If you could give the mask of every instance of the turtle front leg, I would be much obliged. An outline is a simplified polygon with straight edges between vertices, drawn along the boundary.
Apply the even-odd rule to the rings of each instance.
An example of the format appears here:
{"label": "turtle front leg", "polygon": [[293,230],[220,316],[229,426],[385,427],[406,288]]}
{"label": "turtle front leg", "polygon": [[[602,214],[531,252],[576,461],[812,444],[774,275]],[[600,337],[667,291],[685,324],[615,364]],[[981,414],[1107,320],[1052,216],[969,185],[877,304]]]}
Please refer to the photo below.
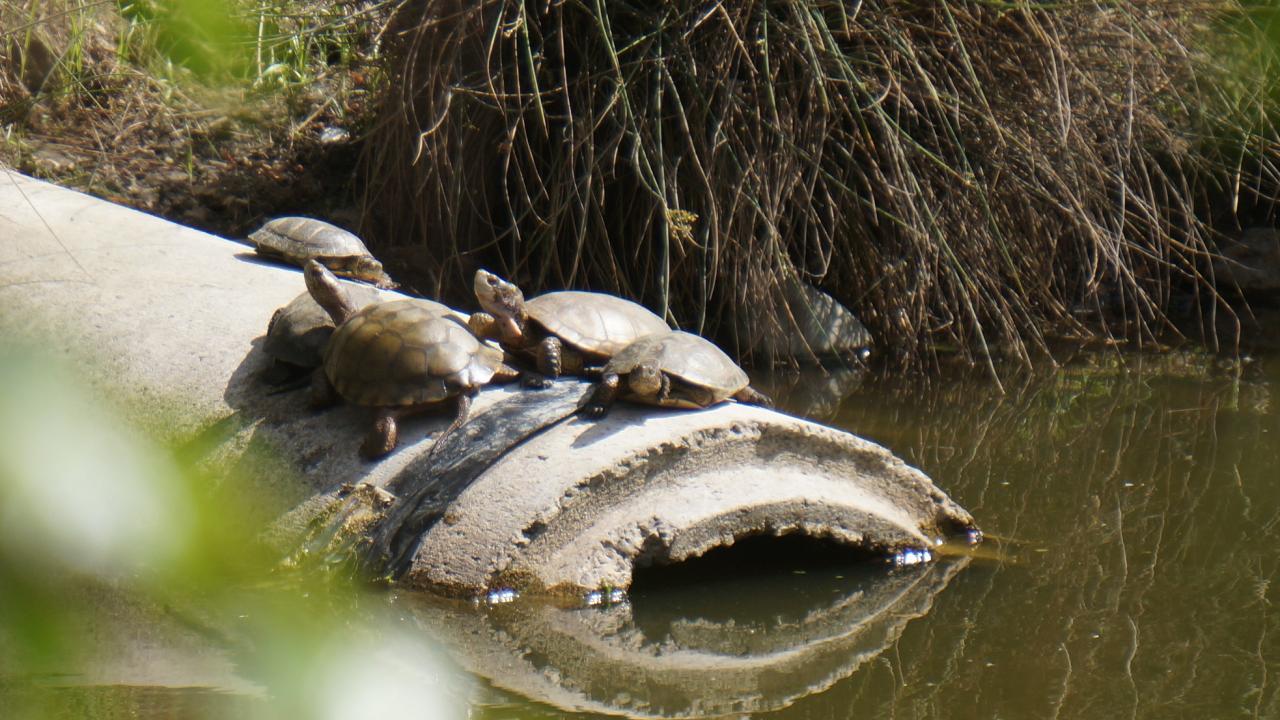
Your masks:
{"label": "turtle front leg", "polygon": [[389,408],[377,408],[374,423],[372,428],[365,438],[360,448],[360,455],[366,459],[372,460],[380,458],[390,453],[398,445],[398,430],[395,412]]}
{"label": "turtle front leg", "polygon": [[486,312],[476,312],[469,316],[467,323],[468,327],[474,335],[482,339],[489,339],[500,340],[498,328],[496,320],[493,315]]}
{"label": "turtle front leg", "polygon": [[761,406],[768,408],[773,408],[774,404],[771,398],[763,393],[749,386],[734,394],[733,399],[741,403]]}
{"label": "turtle front leg", "polygon": [[582,411],[588,418],[597,419],[603,418],[608,412],[617,397],[621,383],[619,376],[615,373],[604,373],[595,388],[587,403],[583,406]]}
{"label": "turtle front leg", "polygon": [[548,378],[554,380],[562,375],[563,363],[563,346],[561,340],[554,336],[549,336],[540,341],[537,362],[539,371]]}
{"label": "turtle front leg", "polygon": [[666,405],[669,401],[671,390],[671,381],[669,376],[663,371],[660,375],[660,387],[656,396],[659,404]]}
{"label": "turtle front leg", "polygon": [[323,367],[314,370],[311,376],[310,407],[315,410],[325,409],[337,403],[339,398],[336,391],[328,379]]}

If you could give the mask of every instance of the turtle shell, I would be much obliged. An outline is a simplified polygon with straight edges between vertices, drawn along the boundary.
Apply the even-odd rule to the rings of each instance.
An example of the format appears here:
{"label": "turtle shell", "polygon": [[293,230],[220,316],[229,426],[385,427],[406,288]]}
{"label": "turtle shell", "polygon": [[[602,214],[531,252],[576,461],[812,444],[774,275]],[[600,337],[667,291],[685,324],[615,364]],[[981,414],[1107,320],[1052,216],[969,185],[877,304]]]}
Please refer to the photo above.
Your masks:
{"label": "turtle shell", "polygon": [[259,255],[281,259],[292,264],[301,266],[311,259],[316,259],[336,273],[387,287],[394,285],[359,237],[348,231],[326,222],[311,218],[290,216],[271,220],[249,237]]}
{"label": "turtle shell", "polygon": [[639,304],[608,294],[580,291],[557,291],[533,298],[526,303],[527,316],[551,334],[587,353],[609,357],[619,352],[637,339],[650,334],[670,332],[669,326],[658,316]]}
{"label": "turtle shell", "polygon": [[325,352],[324,370],[335,390],[349,403],[366,406],[410,406],[444,400],[460,391],[477,387],[489,381],[502,364],[503,354],[500,349],[480,342],[461,321],[451,315],[436,314],[417,300],[408,299],[371,304],[359,310],[336,329]]}
{"label": "turtle shell", "polygon": [[[263,349],[270,357],[302,367],[317,367],[321,365],[325,348],[334,330],[334,324],[328,313],[317,304],[308,292],[304,291],[288,304],[278,309],[269,322]],[[372,287],[352,284],[345,287],[355,307],[359,308],[381,299],[380,293]]]}
{"label": "turtle shell", "polygon": [[259,252],[267,255],[280,257],[300,265],[313,258],[320,260],[356,256],[372,256],[359,237],[350,232],[324,221],[303,217],[283,217],[271,220],[249,236]]}
{"label": "turtle shell", "polygon": [[676,398],[681,398],[679,382],[711,393],[698,393],[699,405],[723,401],[749,385],[749,377],[732,359],[713,343],[700,336],[681,331],[670,331],[665,333],[640,338],[615,355],[606,366],[605,372],[625,375],[641,364],[652,363],[660,370],[679,383],[674,383],[672,391]]}

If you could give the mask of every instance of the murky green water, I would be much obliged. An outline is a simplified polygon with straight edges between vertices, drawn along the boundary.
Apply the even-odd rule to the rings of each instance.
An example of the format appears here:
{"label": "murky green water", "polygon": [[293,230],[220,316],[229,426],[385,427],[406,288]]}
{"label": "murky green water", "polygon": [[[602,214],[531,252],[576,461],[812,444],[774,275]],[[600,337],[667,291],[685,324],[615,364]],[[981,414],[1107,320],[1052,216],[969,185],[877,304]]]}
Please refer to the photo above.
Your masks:
{"label": "murky green water", "polygon": [[[1280,358],[1240,364],[1094,356],[1038,376],[1005,378],[1003,395],[981,376],[919,383],[864,382],[839,403],[812,404],[807,410],[890,448],[927,473],[975,516],[989,539],[973,553],[948,556],[927,566],[896,569],[832,563],[821,545],[782,543],[746,577],[721,571],[734,557],[693,567],[674,582],[640,582],[630,602],[589,609],[566,609],[516,601],[483,611],[404,596],[389,598],[397,634],[434,636],[473,680],[462,692],[478,718],[533,718],[620,713],[639,716],[721,717],[759,713],[781,718],[1185,718],[1280,717],[1280,614],[1272,585],[1280,560]],[[71,712],[66,717],[238,717],[250,712],[259,701],[238,694],[82,688],[62,691],[80,708],[111,707],[110,712]],[[806,379],[796,391],[773,387],[780,398],[798,405],[817,383]]]}

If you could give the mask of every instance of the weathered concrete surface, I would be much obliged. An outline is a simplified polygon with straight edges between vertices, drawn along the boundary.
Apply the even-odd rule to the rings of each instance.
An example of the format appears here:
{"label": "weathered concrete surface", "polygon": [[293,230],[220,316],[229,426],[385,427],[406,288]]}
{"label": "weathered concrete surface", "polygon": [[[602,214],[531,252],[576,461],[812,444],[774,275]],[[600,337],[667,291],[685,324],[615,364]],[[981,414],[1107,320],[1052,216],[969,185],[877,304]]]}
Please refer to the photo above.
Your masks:
{"label": "weathered concrete surface", "polygon": [[566,420],[553,432],[538,434],[497,461],[480,482],[469,487],[451,504],[443,521],[428,529],[408,573],[409,582],[454,592],[471,588],[533,588],[570,592],[582,587],[629,587],[633,566],[676,562],[747,536],[798,532],[889,553],[933,546],[935,539],[963,530],[966,514],[916,470],[909,468],[882,448],[847,434],[756,407],[727,404],[699,413],[627,409],[597,423],[578,418]]}
{"label": "weathered concrete surface", "polygon": [[474,404],[473,419],[439,452],[428,457],[429,437],[448,423],[440,416],[403,423],[401,449],[379,464],[363,463],[355,452],[370,419],[367,411],[349,406],[318,414],[307,410],[305,393],[270,394],[257,376],[266,364],[259,347],[270,316],[304,287],[300,271],[258,261],[246,247],[8,172],[0,176],[0,326],[88,360],[84,370],[108,388],[136,399],[141,420],[181,438],[197,433],[211,456],[252,473],[279,501],[265,513],[285,517],[282,527],[300,533],[319,514],[333,512],[339,487],[362,482],[389,489],[401,499],[347,527],[363,537],[364,561],[371,572],[407,573],[412,583],[467,595],[500,586],[574,593],[604,586],[627,587],[632,564],[676,560],[751,534],[799,532],[886,551],[928,548],[939,535],[971,528],[973,519],[920,474],[870,442],[777,413],[733,404],[695,413],[621,407],[604,422],[593,425],[571,415],[587,386],[569,381],[542,395],[511,387],[485,390]]}

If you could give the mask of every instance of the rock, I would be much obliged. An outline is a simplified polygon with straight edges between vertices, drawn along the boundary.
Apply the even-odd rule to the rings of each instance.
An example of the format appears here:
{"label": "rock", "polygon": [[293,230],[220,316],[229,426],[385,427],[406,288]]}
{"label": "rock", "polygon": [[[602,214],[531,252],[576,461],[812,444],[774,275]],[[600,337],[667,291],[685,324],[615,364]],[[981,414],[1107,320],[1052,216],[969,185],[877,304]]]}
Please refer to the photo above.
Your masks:
{"label": "rock", "polygon": [[766,327],[761,322],[761,316],[745,312],[739,316],[740,330],[744,333],[750,347],[760,349],[768,356],[781,359],[790,358],[804,364],[813,364],[830,357],[865,357],[873,342],[869,333],[855,314],[828,294],[794,276],[783,283],[774,301],[785,307],[781,308],[783,328]]}
{"label": "rock", "polygon": [[1219,249],[1221,254],[1212,261],[1216,284],[1223,288],[1236,288],[1247,294],[1275,294],[1280,291],[1280,229],[1262,227],[1253,227],[1246,230],[1238,240],[1227,241]]}

